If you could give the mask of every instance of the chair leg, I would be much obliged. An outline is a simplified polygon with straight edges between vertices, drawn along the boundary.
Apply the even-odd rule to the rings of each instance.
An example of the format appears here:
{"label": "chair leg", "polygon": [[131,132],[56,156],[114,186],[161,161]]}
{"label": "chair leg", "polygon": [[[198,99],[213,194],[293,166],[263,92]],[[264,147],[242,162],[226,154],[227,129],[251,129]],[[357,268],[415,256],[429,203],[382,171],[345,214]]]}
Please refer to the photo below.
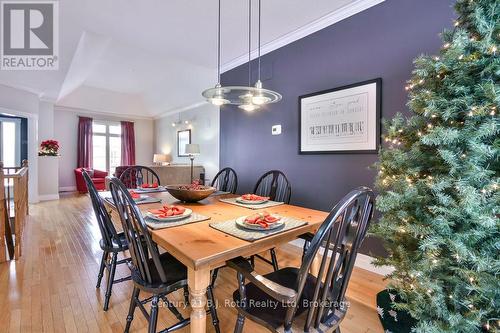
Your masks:
{"label": "chair leg", "polygon": [[139,297],[140,289],[139,289],[135,287],[134,288],[131,298],[129,310],[126,321],[125,333],[128,333],[134,316],[135,309],[137,305],[138,297]]}
{"label": "chair leg", "polygon": [[218,274],[220,268],[217,268],[213,270],[211,277],[210,287],[213,288],[214,288],[216,280],[217,280]]}
{"label": "chair leg", "polygon": [[270,249],[271,258],[272,264],[274,271],[278,271],[279,270],[277,257],[276,254],[274,247],[273,249]]}
{"label": "chair leg", "polygon": [[109,253],[106,251],[104,251],[102,257],[99,271],[98,276],[98,278],[96,286],[97,289],[100,288],[101,281],[103,276],[104,270],[106,266],[106,263],[108,256]]}
{"label": "chair leg", "polygon": [[150,318],[148,328],[148,333],[156,333],[157,320],[158,314],[158,299],[159,299],[158,295],[154,295],[152,299],[151,308]]}
{"label": "chair leg", "polygon": [[254,267],[255,269],[255,256],[251,256],[250,259],[250,263],[253,269]]}
{"label": "chair leg", "polygon": [[243,329],[245,318],[243,315],[239,314],[237,319],[236,324],[234,331],[234,333],[242,333],[243,331]]}
{"label": "chair leg", "polygon": [[207,289],[208,303],[213,325],[215,329],[216,333],[220,333],[219,320],[217,314],[215,299],[214,298],[212,286],[210,285]]}
{"label": "chair leg", "polygon": [[117,253],[113,252],[111,261],[110,266],[107,283],[107,289],[105,295],[104,311],[108,311],[109,303],[112,291],[112,287],[114,279],[116,269],[117,261]]}

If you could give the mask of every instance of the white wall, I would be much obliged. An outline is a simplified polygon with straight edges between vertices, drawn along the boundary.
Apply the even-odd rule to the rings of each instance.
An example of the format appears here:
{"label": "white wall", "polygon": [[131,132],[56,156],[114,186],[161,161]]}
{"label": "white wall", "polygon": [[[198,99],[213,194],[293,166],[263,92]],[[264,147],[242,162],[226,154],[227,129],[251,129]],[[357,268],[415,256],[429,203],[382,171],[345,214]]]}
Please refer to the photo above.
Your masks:
{"label": "white wall", "polygon": [[[201,154],[195,158],[195,164],[202,165],[205,167],[206,177],[211,180],[219,170],[219,108],[209,104],[206,104],[199,107],[186,111],[166,116],[155,120],[155,153],[171,154],[173,163],[189,163],[189,157],[177,157],[177,131],[190,128],[192,133],[191,143],[200,144],[200,148]],[[176,122],[180,119],[189,121],[189,125],[182,124],[172,128],[172,122]]]}
{"label": "white wall", "polygon": [[77,139],[78,117],[79,115],[91,117],[96,120],[117,121],[127,120],[134,122],[135,139],[136,149],[136,164],[151,165],[153,156],[153,147],[154,143],[153,136],[153,120],[147,119],[134,119],[130,117],[115,117],[89,111],[70,108],[60,106],[56,106],[54,112],[54,138],[60,142],[60,155],[61,153],[59,168],[59,189],[66,191],[75,189],[75,182],[74,172],[77,162]]}

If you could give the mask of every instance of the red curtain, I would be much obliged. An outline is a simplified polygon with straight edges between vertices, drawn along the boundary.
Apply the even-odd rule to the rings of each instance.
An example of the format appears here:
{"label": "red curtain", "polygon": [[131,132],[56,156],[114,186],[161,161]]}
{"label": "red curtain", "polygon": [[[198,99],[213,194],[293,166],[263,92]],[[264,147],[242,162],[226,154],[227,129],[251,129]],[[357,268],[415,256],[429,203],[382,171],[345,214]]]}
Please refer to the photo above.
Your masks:
{"label": "red curtain", "polygon": [[121,164],[125,166],[135,165],[135,143],[134,122],[121,121]]}
{"label": "red curtain", "polygon": [[92,156],[93,147],[93,143],[92,118],[84,117],[79,117],[78,132],[77,162],[77,167],[92,168],[93,154]]}

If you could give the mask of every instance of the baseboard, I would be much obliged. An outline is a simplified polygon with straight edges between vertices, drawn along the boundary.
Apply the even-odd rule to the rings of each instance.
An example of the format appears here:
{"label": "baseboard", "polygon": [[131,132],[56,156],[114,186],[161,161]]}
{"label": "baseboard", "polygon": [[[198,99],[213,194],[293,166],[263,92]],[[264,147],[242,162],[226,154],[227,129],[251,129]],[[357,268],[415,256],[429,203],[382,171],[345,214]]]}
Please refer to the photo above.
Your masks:
{"label": "baseboard", "polygon": [[[379,267],[372,264],[374,258],[370,256],[364,254],[358,253],[355,264],[356,267],[384,276],[389,274],[394,271],[394,268],[389,266],[383,266]],[[304,239],[297,239],[288,243],[291,245],[297,247],[302,251],[304,243]]]}
{"label": "baseboard", "polygon": [[77,190],[76,186],[67,186],[65,187],[59,187],[59,192],[73,192],[77,191]]}
{"label": "baseboard", "polygon": [[59,198],[59,194],[49,194],[45,195],[38,195],[38,199],[39,201],[43,201],[58,200]]}

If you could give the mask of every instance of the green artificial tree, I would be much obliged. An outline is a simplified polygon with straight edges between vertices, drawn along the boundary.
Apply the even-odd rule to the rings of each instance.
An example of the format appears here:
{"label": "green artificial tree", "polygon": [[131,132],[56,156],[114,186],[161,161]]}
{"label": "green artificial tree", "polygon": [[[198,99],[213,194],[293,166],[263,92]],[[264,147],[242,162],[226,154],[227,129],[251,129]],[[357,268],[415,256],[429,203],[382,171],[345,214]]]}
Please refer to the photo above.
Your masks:
{"label": "green artificial tree", "polygon": [[381,214],[380,221],[372,226],[371,232],[383,240],[390,256],[377,258],[374,264],[394,266],[395,271],[389,275],[390,286],[399,296],[393,306],[399,311],[409,313],[415,320],[413,332],[498,332],[500,305],[500,219],[500,122],[498,114],[500,109],[500,64],[499,55],[500,25],[500,0],[458,0],[455,5],[458,16],[452,31],[445,31],[439,56],[422,56],[415,60],[415,68],[406,88],[409,94],[408,106],[413,116],[405,119],[401,114],[386,124],[385,146],[380,153],[376,186],[379,191],[377,207]]}

